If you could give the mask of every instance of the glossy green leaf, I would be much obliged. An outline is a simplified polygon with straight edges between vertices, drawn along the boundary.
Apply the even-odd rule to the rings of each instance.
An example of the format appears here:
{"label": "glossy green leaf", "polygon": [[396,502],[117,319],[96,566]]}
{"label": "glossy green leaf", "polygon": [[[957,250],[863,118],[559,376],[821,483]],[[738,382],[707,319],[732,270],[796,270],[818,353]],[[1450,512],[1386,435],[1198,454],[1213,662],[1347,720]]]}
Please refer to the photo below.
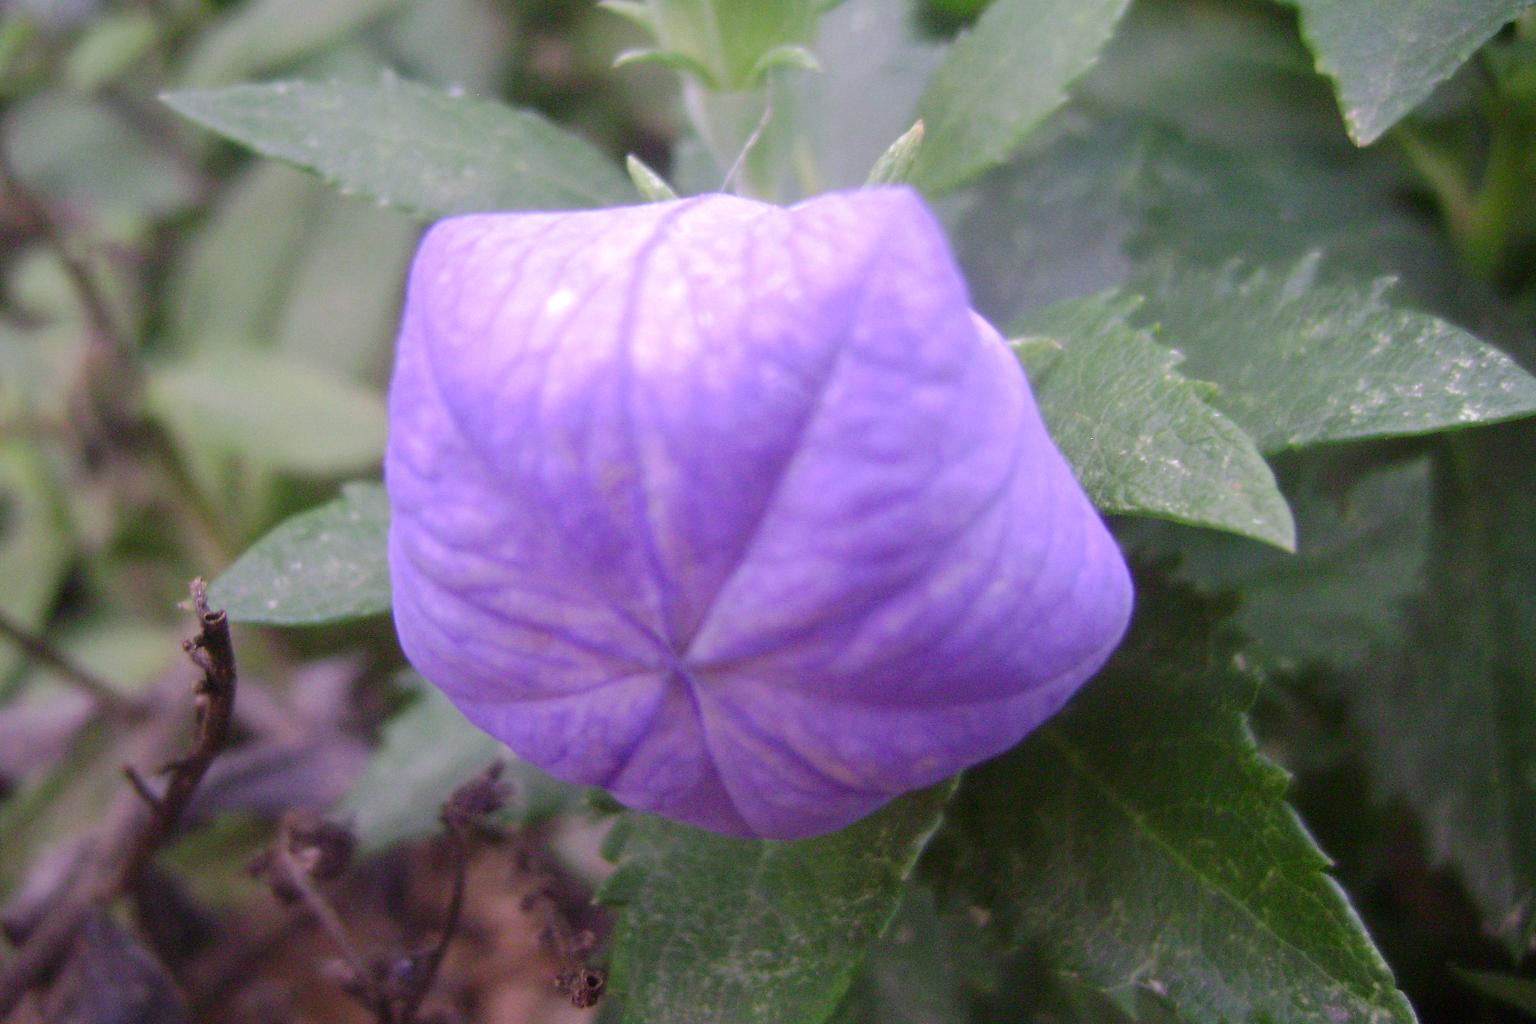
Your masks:
{"label": "glossy green leaf", "polygon": [[950,190],[1005,160],[1035,127],[1066,101],[1066,88],[1089,67],[1110,37],[1128,0],[994,0],[972,28],[956,40],[919,101],[918,110],[927,132],[909,180],[930,194]]}
{"label": "glossy green leaf", "polygon": [[1430,95],[1431,91],[1460,67],[1497,30],[1532,5],[1532,0],[1375,0],[1293,0],[1300,11],[1303,35],[1315,54],[1318,70],[1333,78],[1349,134],[1360,145],[1368,145]]}
{"label": "glossy green leaf", "polygon": [[1179,355],[1157,344],[1149,333],[1127,323],[1138,302],[1134,297],[1104,293],[1084,299],[1062,301],[1016,323],[1012,333],[1056,339],[1064,348],[1032,382],[1044,420],[1089,496],[1105,512],[1144,515],[1234,532],[1288,549],[1294,546],[1294,524],[1270,470],[1246,432],[1206,402],[1209,388],[1188,380],[1178,372]]}
{"label": "glossy green leaf", "polygon": [[387,722],[381,740],[360,777],[336,809],[336,814],[351,824],[363,854],[373,853],[429,834],[438,827],[441,804],[459,786],[499,759],[507,766],[503,778],[515,787],[504,817],[521,822],[543,819],[574,802],[581,789],[555,780],[511,753],[503,744],[471,725],[442,693],[410,673],[412,684],[420,693],[410,705]]}
{"label": "glossy green leaf", "polygon": [[1412,1022],[1412,1011],[1340,889],[1326,873],[1328,863],[1284,800],[1288,776],[1258,753],[1244,717],[1258,689],[1221,624],[1224,609],[1142,574],[1133,632],[1105,669],[1056,717],[1013,752],[968,773],[924,864],[924,873],[951,900],[987,917],[989,933],[1004,949],[1025,949],[1055,971],[1130,1007],[1140,992],[1158,996],[1184,1021],[1286,1024]]}
{"label": "glossy green leaf", "polygon": [[194,355],[191,359],[153,367],[148,374],[146,397],[149,412],[168,427],[183,446],[226,453],[271,468],[306,475],[337,475],[369,468],[381,460],[386,428],[383,396],[305,362],[267,350],[229,347]]}
{"label": "glossy green leaf", "polygon": [[483,100],[436,90],[385,76],[375,87],[344,83],[282,82],[167,94],[163,99],[181,114],[259,152],[318,173],[346,193],[357,193],[426,218],[481,211],[577,208],[632,202],[633,192],[623,172],[593,147],[535,114]]}
{"label": "glossy green leaf", "polygon": [[1435,468],[1436,502],[1426,591],[1412,606],[1408,620],[1409,647],[1403,660],[1377,664],[1353,694],[1359,720],[1374,742],[1372,766],[1383,789],[1417,809],[1432,856],[1455,867],[1481,909],[1486,927],[1503,940],[1517,959],[1531,940],[1536,899],[1536,701],[1532,698],[1536,669],[1536,510],[1536,428],[1527,422],[1459,434],[1445,440]]}
{"label": "glossy green leaf", "polygon": [[387,558],[388,500],[381,485],[355,482],[344,487],[341,498],[286,520],[250,548],[210,586],[210,602],[225,609],[233,621],[277,625],[315,625],[381,614],[391,608]]}
{"label": "glossy green leaf", "polygon": [[838,832],[814,839],[795,841],[745,840],[723,837],[647,815],[630,814],[615,828],[606,853],[620,865],[598,896],[621,910],[613,942],[613,989],[623,1005],[623,1021],[650,1024],[701,1021],[740,1024],[816,1024],[832,1014],[864,952],[893,918],[904,881],[938,822],[953,785],[945,784],[901,797],[873,815]]}
{"label": "glossy green leaf", "polygon": [[1164,271],[1142,289],[1150,297],[1139,318],[1158,325],[1161,337],[1186,355],[1185,372],[1218,385],[1221,391],[1212,401],[1243,425],[1265,451],[1329,442],[1423,433],[1518,417],[1536,412],[1536,380],[1499,351],[1437,317],[1393,308],[1384,300],[1392,282],[1380,279],[1368,289],[1325,286],[1318,281],[1316,256],[1304,259],[1286,274],[1261,269],[1243,277],[1231,272]]}

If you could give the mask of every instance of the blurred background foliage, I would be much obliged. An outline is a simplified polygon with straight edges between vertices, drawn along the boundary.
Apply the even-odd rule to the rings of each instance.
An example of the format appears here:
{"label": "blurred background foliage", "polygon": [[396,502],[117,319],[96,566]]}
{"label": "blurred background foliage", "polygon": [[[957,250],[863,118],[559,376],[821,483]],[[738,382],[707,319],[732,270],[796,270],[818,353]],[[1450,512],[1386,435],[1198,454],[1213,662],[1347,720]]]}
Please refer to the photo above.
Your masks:
{"label": "blurred background foliage", "polygon": [[[383,441],[385,388],[403,275],[421,224],[198,131],[157,101],[161,91],[279,78],[375,82],[382,73],[538,109],[619,159],[632,152],[687,191],[716,187],[714,167],[683,143],[674,77],[656,67],[609,68],[616,54],[643,42],[634,27],[583,2],[491,0],[8,0],[0,29],[0,616],[54,644],[128,700],[150,692],[176,663],[186,579],[217,575],[277,523],[333,498],[344,481],[375,478]],[[1292,796],[1424,1021],[1520,1020],[1533,1004],[1521,921],[1494,918],[1536,874],[1536,803],[1490,809],[1465,801],[1493,758],[1536,753],[1536,461],[1536,428],[1518,424],[1278,456],[1274,467],[1299,521],[1301,554],[1289,557],[1246,540],[1147,521],[1117,523],[1123,539],[1164,575],[1247,597],[1236,614],[1267,674],[1254,723],[1264,750],[1297,775]],[[1536,368],[1536,29],[1527,13],[1377,144],[1357,149],[1286,5],[1238,0],[1140,0],[1074,98],[1012,161],[939,204],[982,314],[1005,324],[1055,301],[1122,285],[1149,295],[1142,323],[1170,322],[1178,311],[1155,298],[1166,267],[1291,267],[1314,253],[1321,282],[1400,278],[1403,301],[1453,320]],[[240,745],[205,788],[198,822],[172,854],[201,899],[218,908],[250,899],[250,884],[230,869],[265,840],[274,814],[293,804],[346,807],[372,850],[424,833],[447,789],[497,750],[408,677],[384,616],[308,631],[243,630],[236,636],[247,681]],[[0,641],[0,896],[17,897],[119,789],[125,724],[53,670]],[[982,0],[848,0],[828,16],[816,52],[842,72],[787,99],[809,112],[818,188],[854,186],[898,133],[945,38],[979,14]],[[853,989],[873,1019],[1164,1020],[1155,1000],[1112,1006],[1032,969],[1028,951],[1005,963],[912,947],[951,926],[917,895]],[[529,773],[522,816],[540,822],[570,803],[572,794]]]}

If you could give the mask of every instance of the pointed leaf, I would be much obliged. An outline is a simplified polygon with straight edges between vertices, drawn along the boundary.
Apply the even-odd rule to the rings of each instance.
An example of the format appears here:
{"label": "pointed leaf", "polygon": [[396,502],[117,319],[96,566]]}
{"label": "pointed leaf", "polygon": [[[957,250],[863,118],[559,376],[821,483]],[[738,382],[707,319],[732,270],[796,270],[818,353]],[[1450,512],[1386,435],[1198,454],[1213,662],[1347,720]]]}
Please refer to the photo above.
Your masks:
{"label": "pointed leaf", "polygon": [[1412,1011],[1339,888],[1325,872],[1328,863],[1284,801],[1287,776],[1259,755],[1243,717],[1258,689],[1236,653],[1237,642],[1220,631],[1221,608],[1145,576],[1138,582],[1138,618],[1125,645],[1068,708],[1013,752],[969,773],[924,866],[924,874],[956,900],[990,915],[990,933],[1007,948],[1026,948],[1054,969],[1129,1006],[1141,991],[1160,996],[1187,1021],[1366,1024],[1414,1021]]}
{"label": "pointed leaf", "polygon": [[926,127],[926,138],[909,180],[926,191],[937,194],[960,185],[1004,161],[1034,128],[1066,101],[1066,87],[1089,67],[1107,41],[1128,4],[1126,0],[994,0],[971,30],[956,40],[919,101],[918,112]]}
{"label": "pointed leaf", "polygon": [[167,94],[164,101],[187,117],[261,153],[316,172],[342,189],[429,218],[476,211],[574,208],[620,204],[633,198],[625,175],[595,148],[531,113],[386,77],[376,87],[344,83],[282,82]]}
{"label": "pointed leaf", "polygon": [[1300,11],[1303,35],[1316,56],[1318,70],[1335,80],[1338,99],[1351,137],[1358,145],[1368,145],[1431,94],[1433,88],[1452,74],[1501,27],[1530,6],[1533,0],[1396,0],[1390,4],[1374,0],[1294,0]]}
{"label": "pointed leaf", "polygon": [[1206,402],[1203,388],[1178,373],[1179,355],[1156,344],[1146,331],[1129,326],[1127,319],[1139,300],[1109,292],[1083,299],[1062,301],[1021,320],[1015,331],[1057,340],[1064,347],[1033,382],[1041,410],[1052,435],[1095,504],[1104,512],[1146,515],[1234,532],[1288,549],[1294,545],[1294,524],[1270,470],[1245,432]]}
{"label": "pointed leaf", "polygon": [[937,824],[954,784],[948,783],[901,797],[873,815],[841,831],[810,840],[783,841],[730,839],[650,816],[628,815],[611,836],[609,855],[620,864],[599,898],[623,907],[613,946],[613,987],[624,1006],[624,1021],[654,1023],[708,1021],[735,1024],[816,1024],[832,1014],[864,952],[895,914],[903,883]]}
{"label": "pointed leaf", "polygon": [[1262,269],[1240,278],[1230,269],[1218,272],[1164,270],[1143,288],[1149,299],[1138,319],[1159,324],[1160,337],[1186,354],[1185,373],[1218,384],[1222,390],[1212,401],[1248,430],[1265,452],[1327,442],[1422,433],[1529,415],[1536,410],[1536,380],[1499,351],[1437,317],[1393,308],[1384,301],[1392,282],[1383,278],[1367,289],[1326,286],[1317,281],[1318,257],[1314,254],[1285,274]]}
{"label": "pointed leaf", "polygon": [[283,522],[243,554],[210,588],[210,602],[225,609],[232,621],[277,625],[314,625],[385,613],[391,607],[386,547],[390,507],[382,486],[371,483],[346,484],[341,498]]}

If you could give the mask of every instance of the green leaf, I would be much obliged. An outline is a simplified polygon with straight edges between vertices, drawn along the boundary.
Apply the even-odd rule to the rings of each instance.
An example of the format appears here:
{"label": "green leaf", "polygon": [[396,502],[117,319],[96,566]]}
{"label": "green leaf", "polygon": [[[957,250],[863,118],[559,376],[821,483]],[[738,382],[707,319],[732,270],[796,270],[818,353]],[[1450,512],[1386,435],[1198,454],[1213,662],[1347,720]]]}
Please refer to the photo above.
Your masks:
{"label": "green leaf", "polygon": [[1523,416],[1536,411],[1536,380],[1496,349],[1436,317],[1392,308],[1384,300],[1392,281],[1380,279],[1367,289],[1326,286],[1317,282],[1318,255],[1312,255],[1284,274],[1262,269],[1240,279],[1234,271],[1200,272],[1165,270],[1143,288],[1149,299],[1139,319],[1158,323],[1161,336],[1186,355],[1185,372],[1221,386],[1215,403],[1246,428],[1265,452],[1327,442],[1424,433]]}
{"label": "green leaf", "polygon": [[633,193],[624,174],[593,147],[532,113],[483,100],[442,92],[386,76],[374,87],[345,83],[285,82],[173,93],[162,98],[178,112],[256,151],[318,173],[346,193],[359,193],[426,218],[481,211],[575,208],[615,205],[632,200]]}
{"label": "green leaf", "polygon": [[1178,354],[1156,344],[1146,331],[1131,327],[1127,320],[1139,301],[1133,297],[1104,293],[1084,299],[1062,301],[1023,319],[1013,331],[1058,340],[1064,349],[1032,383],[1046,424],[1090,497],[1104,512],[1146,515],[1234,532],[1288,549],[1294,547],[1294,523],[1270,470],[1243,430],[1205,402],[1206,390],[1177,373]]}
{"label": "green leaf", "polygon": [[1326,81],[1311,71],[1309,56],[1296,37],[1294,15],[1275,3],[1134,4],[1097,66],[1074,89],[1080,98],[1031,137],[1018,158],[966,191],[967,207],[947,203],[947,222],[978,311],[1000,325],[1051,301],[1129,285],[1138,266],[1172,260],[1181,265],[1217,268],[1238,257],[1251,266],[1293,263],[1316,249],[1326,254],[1321,277],[1351,283],[1388,274],[1400,275],[1416,301],[1470,323],[1483,319],[1467,308],[1469,291],[1444,237],[1401,199],[1419,187],[1396,149],[1356,149],[1338,130],[1338,113]]}
{"label": "green leaf", "polygon": [[1533,0],[1395,0],[1390,4],[1373,0],[1293,0],[1300,11],[1303,36],[1316,56],[1317,68],[1335,81],[1339,104],[1351,137],[1359,146],[1371,143],[1422,101],[1504,25],[1530,6]]}
{"label": "green leaf", "polygon": [[1268,155],[1269,148],[1301,145],[1331,157],[1359,153],[1339,132],[1338,112],[1329,83],[1314,71],[1312,57],[1298,37],[1294,12],[1278,3],[1188,1],[1133,4],[1098,62],[1073,89],[1083,107],[1100,111],[1111,110],[1174,127],[1186,138],[1230,145]]}
{"label": "green leaf", "polygon": [[1429,553],[1429,466],[1424,458],[1371,471],[1356,480],[1348,479],[1349,467],[1341,460],[1313,458],[1301,471],[1281,474],[1284,491],[1297,517],[1298,552],[1291,556],[1236,538],[1207,531],[1182,531],[1173,545],[1158,544],[1157,549],[1178,551],[1181,575],[1209,590],[1235,590],[1243,600],[1233,622],[1259,644],[1253,651],[1292,669],[1320,662],[1346,670],[1398,651],[1404,636],[1403,612],[1422,587]]}
{"label": "green leaf", "polygon": [[336,809],[337,815],[350,822],[365,856],[428,834],[438,827],[440,807],[453,790],[499,759],[507,765],[503,778],[516,788],[505,815],[520,823],[541,820],[574,803],[581,789],[559,782],[511,753],[504,745],[468,722],[444,695],[412,673],[407,673],[420,696],[385,725],[382,739],[356,783]]}
{"label": "green leaf", "polygon": [[954,784],[947,783],[901,797],[873,815],[838,832],[814,839],[795,841],[745,840],[723,837],[647,815],[627,814],[610,838],[607,855],[620,865],[598,897],[623,909],[613,943],[613,988],[625,1007],[623,1020],[648,1024],[701,1021],[735,1024],[816,1024],[832,1014],[864,952],[893,918],[904,882],[936,825]]}
{"label": "green leaf", "polygon": [[919,101],[918,112],[926,127],[926,139],[912,172],[913,183],[931,194],[947,191],[1002,163],[1034,128],[1066,101],[1066,87],[1089,67],[1107,41],[1128,4],[1127,0],[994,0],[970,31],[955,42]]}
{"label": "green leaf", "polygon": [[265,466],[305,475],[335,475],[376,465],[382,455],[387,422],[382,396],[310,364],[268,350],[229,347],[196,354],[190,359],[153,367],[148,374],[145,397],[149,412],[167,426],[185,448],[220,450]]}
{"label": "green leaf", "polygon": [[1412,1011],[1340,889],[1326,873],[1328,863],[1284,800],[1288,776],[1258,753],[1244,717],[1258,689],[1221,625],[1224,608],[1142,573],[1133,631],[1105,669],[1056,717],[1011,753],[969,772],[924,865],[924,873],[948,899],[989,916],[988,931],[1004,949],[1026,949],[1053,969],[1130,1007],[1142,991],[1158,995],[1184,1020],[1284,1024],[1412,1022]]}
{"label": "green leaf", "polygon": [[248,550],[210,586],[210,602],[225,609],[233,621],[277,625],[317,625],[385,613],[391,608],[387,557],[388,499],[381,485],[367,483],[345,484],[341,498],[286,520]]}
{"label": "green leaf", "polygon": [[1536,883],[1536,702],[1532,698],[1536,669],[1536,479],[1536,428],[1529,422],[1458,434],[1444,440],[1435,468],[1436,505],[1427,588],[1408,615],[1409,648],[1401,663],[1378,664],[1352,696],[1363,730],[1375,741],[1372,768],[1382,789],[1418,810],[1432,856],[1457,868],[1482,912],[1487,928],[1505,942],[1514,958],[1523,957],[1532,936]]}

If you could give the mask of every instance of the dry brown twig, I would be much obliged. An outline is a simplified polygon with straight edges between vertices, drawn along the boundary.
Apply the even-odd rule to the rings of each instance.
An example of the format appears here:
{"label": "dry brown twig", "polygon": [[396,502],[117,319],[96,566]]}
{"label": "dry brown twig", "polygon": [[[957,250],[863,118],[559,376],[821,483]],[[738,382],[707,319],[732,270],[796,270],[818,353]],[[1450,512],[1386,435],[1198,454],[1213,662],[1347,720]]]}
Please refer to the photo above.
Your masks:
{"label": "dry brown twig", "polygon": [[205,583],[199,578],[191,583],[192,606],[201,626],[197,635],[182,645],[190,658],[203,672],[194,692],[196,716],[193,739],[186,755],[161,769],[167,778],[163,792],[156,794],[133,769],[125,769],[145,806],[114,821],[98,843],[83,870],[23,940],[15,954],[0,966],[0,1018],[4,1018],[28,991],[45,981],[67,954],[81,926],[94,910],[103,908],[138,884],[147,866],[174,829],[212,761],[228,742],[236,693],[236,667],[226,614],[208,608]]}
{"label": "dry brown twig", "polygon": [[590,930],[574,926],[562,910],[555,879],[534,853],[528,850],[519,851],[516,864],[519,873],[543,876],[543,882],[523,897],[522,908],[525,913],[533,913],[542,906],[544,923],[539,932],[539,943],[563,962],[555,978],[555,987],[577,1008],[591,1008],[601,1000],[606,991],[607,975],[605,971],[589,965],[588,960],[597,945],[597,936]]}
{"label": "dry brown twig", "polygon": [[294,810],[285,815],[275,844],[250,863],[251,873],[263,879],[282,903],[301,903],[316,920],[342,958],[337,979],[344,990],[372,1013],[378,1024],[421,1024],[420,1007],[435,981],[447,951],[458,930],[464,902],[471,845],[475,830],[482,820],[505,805],[513,789],[500,779],[505,767],[500,761],[454,791],[443,805],[440,816],[451,861],[452,887],[444,924],[435,943],[427,949],[405,954],[367,958],[360,953],[337,912],[316,884],[337,877],[350,860],[355,840],[344,827],[328,822],[311,810]]}
{"label": "dry brown twig", "polygon": [[437,942],[424,959],[412,990],[407,994],[405,1002],[407,1024],[413,1021],[421,1003],[434,981],[450,943],[458,929],[464,899],[472,834],[478,823],[504,806],[512,794],[512,787],[501,780],[506,764],[497,760],[480,775],[459,787],[443,805],[440,818],[445,830],[452,863],[452,888],[445,922]]}

